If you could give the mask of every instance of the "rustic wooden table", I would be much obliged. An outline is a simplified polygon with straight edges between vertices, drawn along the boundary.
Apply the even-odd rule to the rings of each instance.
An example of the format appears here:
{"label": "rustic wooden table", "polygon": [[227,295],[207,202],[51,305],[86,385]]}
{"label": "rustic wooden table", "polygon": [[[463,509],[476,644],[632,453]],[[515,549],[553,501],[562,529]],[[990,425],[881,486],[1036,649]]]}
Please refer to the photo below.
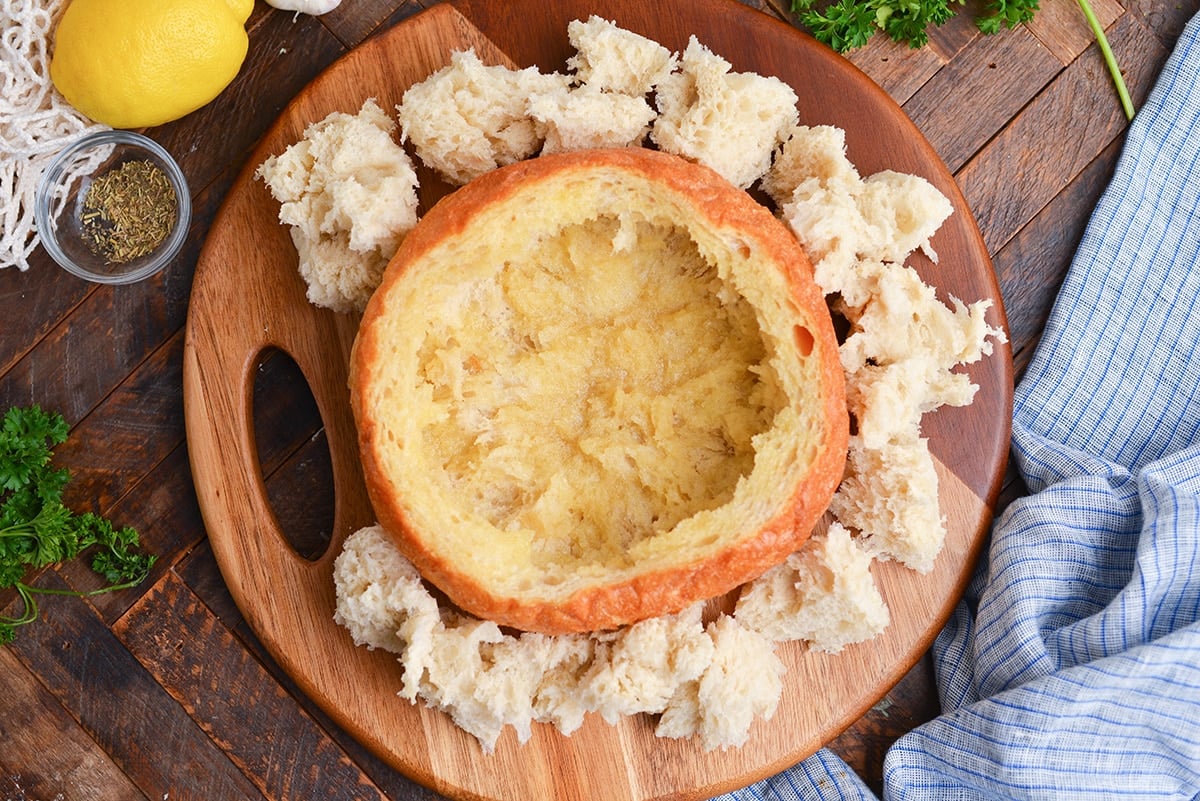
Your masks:
{"label": "rustic wooden table", "polygon": [[[85,600],[46,597],[40,619],[0,652],[0,791],[6,801],[99,799],[434,798],[352,740],[307,699],[265,652],[231,600],[208,544],[189,469],[181,386],[185,321],[194,266],[214,214],[257,140],[292,97],[327,65],[368,36],[421,11],[426,3],[386,0],[347,0],[324,18],[296,17],[258,3],[250,22],[250,56],[236,82],[209,107],[150,133],[179,159],[193,188],[196,213],[186,250],[162,275],[138,285],[115,288],[87,284],[61,271],[40,251],[30,271],[0,270],[0,408],[34,403],[61,412],[73,429],[58,458],[74,475],[66,501],[136,527],[159,561],[144,587]],[[878,39],[848,57],[899,102],[953,171],[978,220],[1004,293],[1017,378],[1029,358],[1085,222],[1118,157],[1126,124],[1099,54],[1074,0],[1044,0],[1035,23],[988,38],[977,33],[968,10],[932,35],[929,45],[916,51]],[[288,359],[265,360],[256,379],[256,418],[262,466],[278,514],[300,548],[320,549],[330,533],[329,467],[319,418]],[[1200,0],[1093,0],[1136,102],[1143,100],[1184,23],[1200,9]],[[924,658],[885,698],[830,745],[874,787],[879,783],[884,752],[896,738],[939,711],[929,660]],[[92,587],[87,570],[72,562],[35,577],[42,586]],[[786,20],[786,0],[750,3]],[[0,611],[12,615],[19,606],[13,593],[0,594]],[[1011,480],[1003,497],[1020,494],[1019,482]]]}

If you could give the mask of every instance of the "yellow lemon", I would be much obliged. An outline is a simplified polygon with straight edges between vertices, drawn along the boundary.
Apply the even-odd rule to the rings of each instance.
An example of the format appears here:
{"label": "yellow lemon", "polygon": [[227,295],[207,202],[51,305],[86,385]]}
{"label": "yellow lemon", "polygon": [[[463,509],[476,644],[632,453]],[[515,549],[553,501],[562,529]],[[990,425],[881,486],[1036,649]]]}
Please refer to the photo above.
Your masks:
{"label": "yellow lemon", "polygon": [[249,44],[244,24],[253,7],[253,0],[71,0],[56,29],[50,76],[54,84],[71,105],[91,119],[115,128],[148,127],[174,120],[210,102],[233,80],[245,58]]}

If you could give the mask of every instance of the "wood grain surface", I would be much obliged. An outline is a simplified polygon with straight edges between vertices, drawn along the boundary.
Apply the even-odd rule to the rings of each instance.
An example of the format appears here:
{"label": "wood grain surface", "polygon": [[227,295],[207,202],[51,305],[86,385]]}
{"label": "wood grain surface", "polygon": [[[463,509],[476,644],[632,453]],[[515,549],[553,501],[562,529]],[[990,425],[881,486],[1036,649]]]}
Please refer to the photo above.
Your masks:
{"label": "wood grain surface", "polygon": [[[696,741],[663,742],[647,718],[629,718],[614,727],[593,716],[569,739],[542,725],[528,744],[520,744],[509,729],[491,755],[453,725],[449,717],[396,699],[402,676],[392,655],[354,648],[348,634],[333,623],[332,564],[347,533],[374,522],[362,485],[346,387],[355,318],[316,309],[306,301],[287,230],[277,223],[278,207],[251,169],[297,140],[306,126],[334,111],[353,112],[369,97],[392,108],[408,87],[445,65],[453,51],[473,49],[486,61],[563,70],[568,56],[567,23],[595,12],[679,51],[691,34],[743,69],[782,77],[801,93],[801,119],[809,124],[834,124],[847,131],[848,150],[865,175],[887,168],[925,175],[956,201],[958,213],[934,237],[940,267],[923,258],[919,267],[946,296],[994,302],[993,325],[1003,323],[999,292],[980,234],[948,170],[894,101],[856,69],[787,26],[741,4],[716,0],[677,5],[666,19],[629,2],[538,1],[535,26],[530,3],[461,3],[437,6],[396,26],[343,57],[294,99],[255,150],[213,224],[197,266],[185,343],[184,396],[192,470],[211,543],[231,593],[270,654],[322,709],[394,768],[452,797],[476,799],[576,798],[599,786],[610,799],[704,798],[755,781],[803,758],[841,731],[888,691],[928,647],[965,585],[1003,475],[1012,394],[1007,346],[974,369],[980,390],[972,407],[937,416],[928,432],[941,467],[941,502],[951,533],[934,572],[923,576],[890,563],[876,570],[893,621],[883,636],[834,657],[807,651],[797,644],[780,648],[789,670],[781,708],[743,747],[705,754]],[[315,561],[296,555],[273,513],[258,467],[253,436],[253,375],[264,351],[287,353],[310,385],[328,435],[336,502],[331,546]],[[426,183],[425,207],[445,188]]]}
{"label": "wood grain surface", "polygon": [[[320,19],[273,10],[259,0],[249,23],[251,49],[239,77],[215,102],[182,120],[148,131],[180,160],[194,193],[195,215],[185,251],[157,278],[129,287],[100,287],[71,278],[39,250],[28,272],[0,267],[0,407],[36,403],[61,411],[73,428],[57,460],[74,471],[67,502],[136,527],[160,560],[144,587],[87,600],[46,597],[41,620],[0,651],[0,794],[7,801],[62,799],[433,799],[439,797],[375,755],[313,701],[264,646],[238,608],[217,565],[196,499],[183,411],[184,330],[198,256],[221,206],[260,142],[291,100],[340,56],[434,3],[350,0]],[[974,1],[916,51],[881,39],[847,56],[900,105],[948,165],[982,232],[1005,303],[1018,379],[1031,354],[1082,229],[1118,158],[1125,124],[1099,54],[1073,0],[1045,0],[1035,22],[986,38],[973,28]],[[293,359],[271,350],[252,369],[255,449],[271,507],[298,551],[319,555],[334,535],[332,436]],[[1137,104],[1143,101],[1185,21],[1200,10],[1197,0],[1093,0]],[[921,658],[886,695],[830,744],[872,786],[879,787],[883,756],[894,739],[939,712],[929,659]],[[96,580],[79,564],[67,563],[30,578],[41,586],[90,589]],[[785,0],[747,4],[791,24]],[[1002,488],[1001,503],[1024,492],[1011,476]],[[12,593],[0,593],[0,612],[13,614],[19,605]]]}

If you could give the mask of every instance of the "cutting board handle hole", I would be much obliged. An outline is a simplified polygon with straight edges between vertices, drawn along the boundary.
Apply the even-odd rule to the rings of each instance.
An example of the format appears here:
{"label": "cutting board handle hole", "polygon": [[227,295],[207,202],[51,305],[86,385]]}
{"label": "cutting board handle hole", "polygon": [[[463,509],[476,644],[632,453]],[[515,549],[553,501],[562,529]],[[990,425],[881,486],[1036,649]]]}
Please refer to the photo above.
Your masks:
{"label": "cutting board handle hole", "polygon": [[319,561],[330,545],[334,523],[335,497],[332,462],[326,431],[310,386],[299,366],[289,354],[277,348],[268,348],[259,354],[254,375],[252,403],[252,421],[259,466],[267,499],[285,543],[302,559]]}

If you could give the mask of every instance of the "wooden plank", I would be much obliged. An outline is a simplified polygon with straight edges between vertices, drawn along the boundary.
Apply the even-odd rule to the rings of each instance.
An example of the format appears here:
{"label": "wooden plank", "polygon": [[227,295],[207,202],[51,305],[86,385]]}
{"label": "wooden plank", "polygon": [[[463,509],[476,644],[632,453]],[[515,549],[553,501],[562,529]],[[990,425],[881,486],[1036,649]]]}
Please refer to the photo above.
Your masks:
{"label": "wooden plank", "polygon": [[325,432],[321,430],[275,471],[266,483],[267,497],[281,530],[296,553],[307,559],[316,560],[324,554],[333,537],[335,502],[333,468]]}
{"label": "wooden plank", "polygon": [[179,332],[151,354],[85,418],[72,430],[70,438],[55,452],[61,464],[69,467],[73,477],[63,496],[68,505],[81,511],[87,508],[99,511],[107,508],[128,491],[129,487],[160,462],[183,441],[182,366],[183,335]]}
{"label": "wooden plank", "polygon": [[243,629],[243,617],[236,605],[220,572],[209,543],[205,541],[200,543],[177,564],[174,571],[200,599],[214,616],[218,618],[223,626],[231,631]]}
{"label": "wooden plank", "polygon": [[1200,0],[1174,0],[1167,2],[1160,0],[1121,0],[1128,12],[1141,18],[1147,27],[1153,29],[1165,48],[1173,48],[1185,25],[1189,20],[1200,12]]}
{"label": "wooden plank", "polygon": [[[8,649],[43,682],[47,689],[141,791],[150,799],[168,798],[172,801],[261,801],[261,794],[117,639],[84,600],[71,597],[46,596],[41,600],[42,614],[40,621],[25,627]],[[194,645],[168,629],[157,633],[166,647],[188,649]],[[45,574],[42,583],[60,588],[67,586],[51,574]],[[211,691],[220,694],[220,686]]]}
{"label": "wooden plank", "polygon": [[[956,57],[923,86],[903,107],[926,136],[952,171],[956,171],[1059,73],[1061,66],[1051,53],[1022,27],[993,36],[981,37],[977,44]],[[1019,73],[1020,78],[1014,81],[1014,73]]]}
{"label": "wooden plank", "polygon": [[273,659],[242,617],[220,575],[214,556],[207,544],[201,544],[178,566],[177,573],[211,613],[238,638],[239,643],[254,655],[272,676],[314,719],[380,789],[390,799],[438,799],[442,797],[413,782],[375,756],[334,722],[302,691]]}
{"label": "wooden plank", "polygon": [[882,35],[876,35],[865,47],[846,53],[846,58],[878,84],[899,103],[904,103],[942,68],[948,60],[931,47],[915,48],[893,41]]}
{"label": "wooden plank", "polygon": [[72,801],[134,801],[146,798],[8,649],[0,648],[0,675],[4,676],[4,691],[0,695],[0,794],[6,799],[35,799],[68,798]]}
{"label": "wooden plank", "polygon": [[[206,535],[196,500],[185,448],[179,446],[132,488],[128,494],[104,512],[117,525],[134,527],[138,532],[144,549],[158,558],[147,582],[135,588],[94,596],[91,601],[103,618],[110,623],[121,615],[145,592],[182,558],[203,542]],[[71,586],[80,589],[90,589],[99,585],[99,580],[83,562],[77,561],[62,566],[57,570]]]}
{"label": "wooden plank", "polygon": [[1009,319],[1015,374],[1020,378],[1028,364],[1054,300],[1078,245],[1080,236],[1101,194],[1107,186],[1120,151],[1120,140],[1111,144],[1091,163],[995,256],[993,261],[1001,286]]}
{"label": "wooden plank", "polygon": [[133,370],[156,351],[171,335],[182,327],[186,313],[186,293],[190,280],[190,268],[183,272],[176,269],[178,262],[162,273],[135,285],[96,287],[72,313],[69,324],[57,326],[7,371],[0,386],[0,408],[36,403],[59,412],[73,425],[84,418],[102,400],[119,387]]}
{"label": "wooden plank", "polygon": [[255,372],[253,386],[253,405],[255,442],[263,474],[270,475],[297,450],[319,433],[323,425],[315,399],[302,372],[291,357],[281,351],[273,349],[263,355]]}
{"label": "wooden plank", "polygon": [[379,790],[296,702],[234,638],[177,576],[168,575],[114,626],[115,633],[155,678],[268,798],[317,798],[361,801],[384,798]]}
{"label": "wooden plank", "polygon": [[934,718],[940,711],[931,656],[926,654],[881,701],[876,704],[851,728],[829,743],[828,747],[852,768],[876,794],[882,794],[883,759],[889,747],[908,731]]}
{"label": "wooden plank", "polygon": [[959,5],[951,4],[951,9],[956,13],[943,25],[929,29],[929,47],[937,52],[948,62],[956,58],[970,47],[975,46],[984,36],[978,26],[978,21],[981,11],[981,4],[976,0],[960,0]]}
{"label": "wooden plank", "polygon": [[56,327],[93,289],[94,285],[73,276],[58,266],[43,248],[38,248],[30,257],[30,267],[25,273],[13,267],[0,269],[0,308],[4,308],[4,318],[0,328],[0,376],[4,373]]}
{"label": "wooden plank", "polygon": [[[1094,45],[1076,60],[1009,125],[955,175],[974,212],[990,252],[997,252],[1088,164],[1125,129],[1126,122],[1100,55]],[[1125,68],[1130,91],[1138,101],[1144,97],[1167,55],[1152,33],[1133,15],[1125,15],[1109,33],[1110,42]]]}
{"label": "wooden plank", "polygon": [[[1094,42],[1095,38],[1077,0],[1042,0],[1037,14],[1025,27],[1064,65],[1069,64]],[[1126,12],[1118,0],[1088,0],[1102,27],[1106,30]]]}
{"label": "wooden plank", "polygon": [[357,0],[355,3],[343,2],[331,11],[321,16],[320,20],[348,49],[363,41],[369,35],[423,9],[423,4],[414,0],[398,3],[393,0]]}

